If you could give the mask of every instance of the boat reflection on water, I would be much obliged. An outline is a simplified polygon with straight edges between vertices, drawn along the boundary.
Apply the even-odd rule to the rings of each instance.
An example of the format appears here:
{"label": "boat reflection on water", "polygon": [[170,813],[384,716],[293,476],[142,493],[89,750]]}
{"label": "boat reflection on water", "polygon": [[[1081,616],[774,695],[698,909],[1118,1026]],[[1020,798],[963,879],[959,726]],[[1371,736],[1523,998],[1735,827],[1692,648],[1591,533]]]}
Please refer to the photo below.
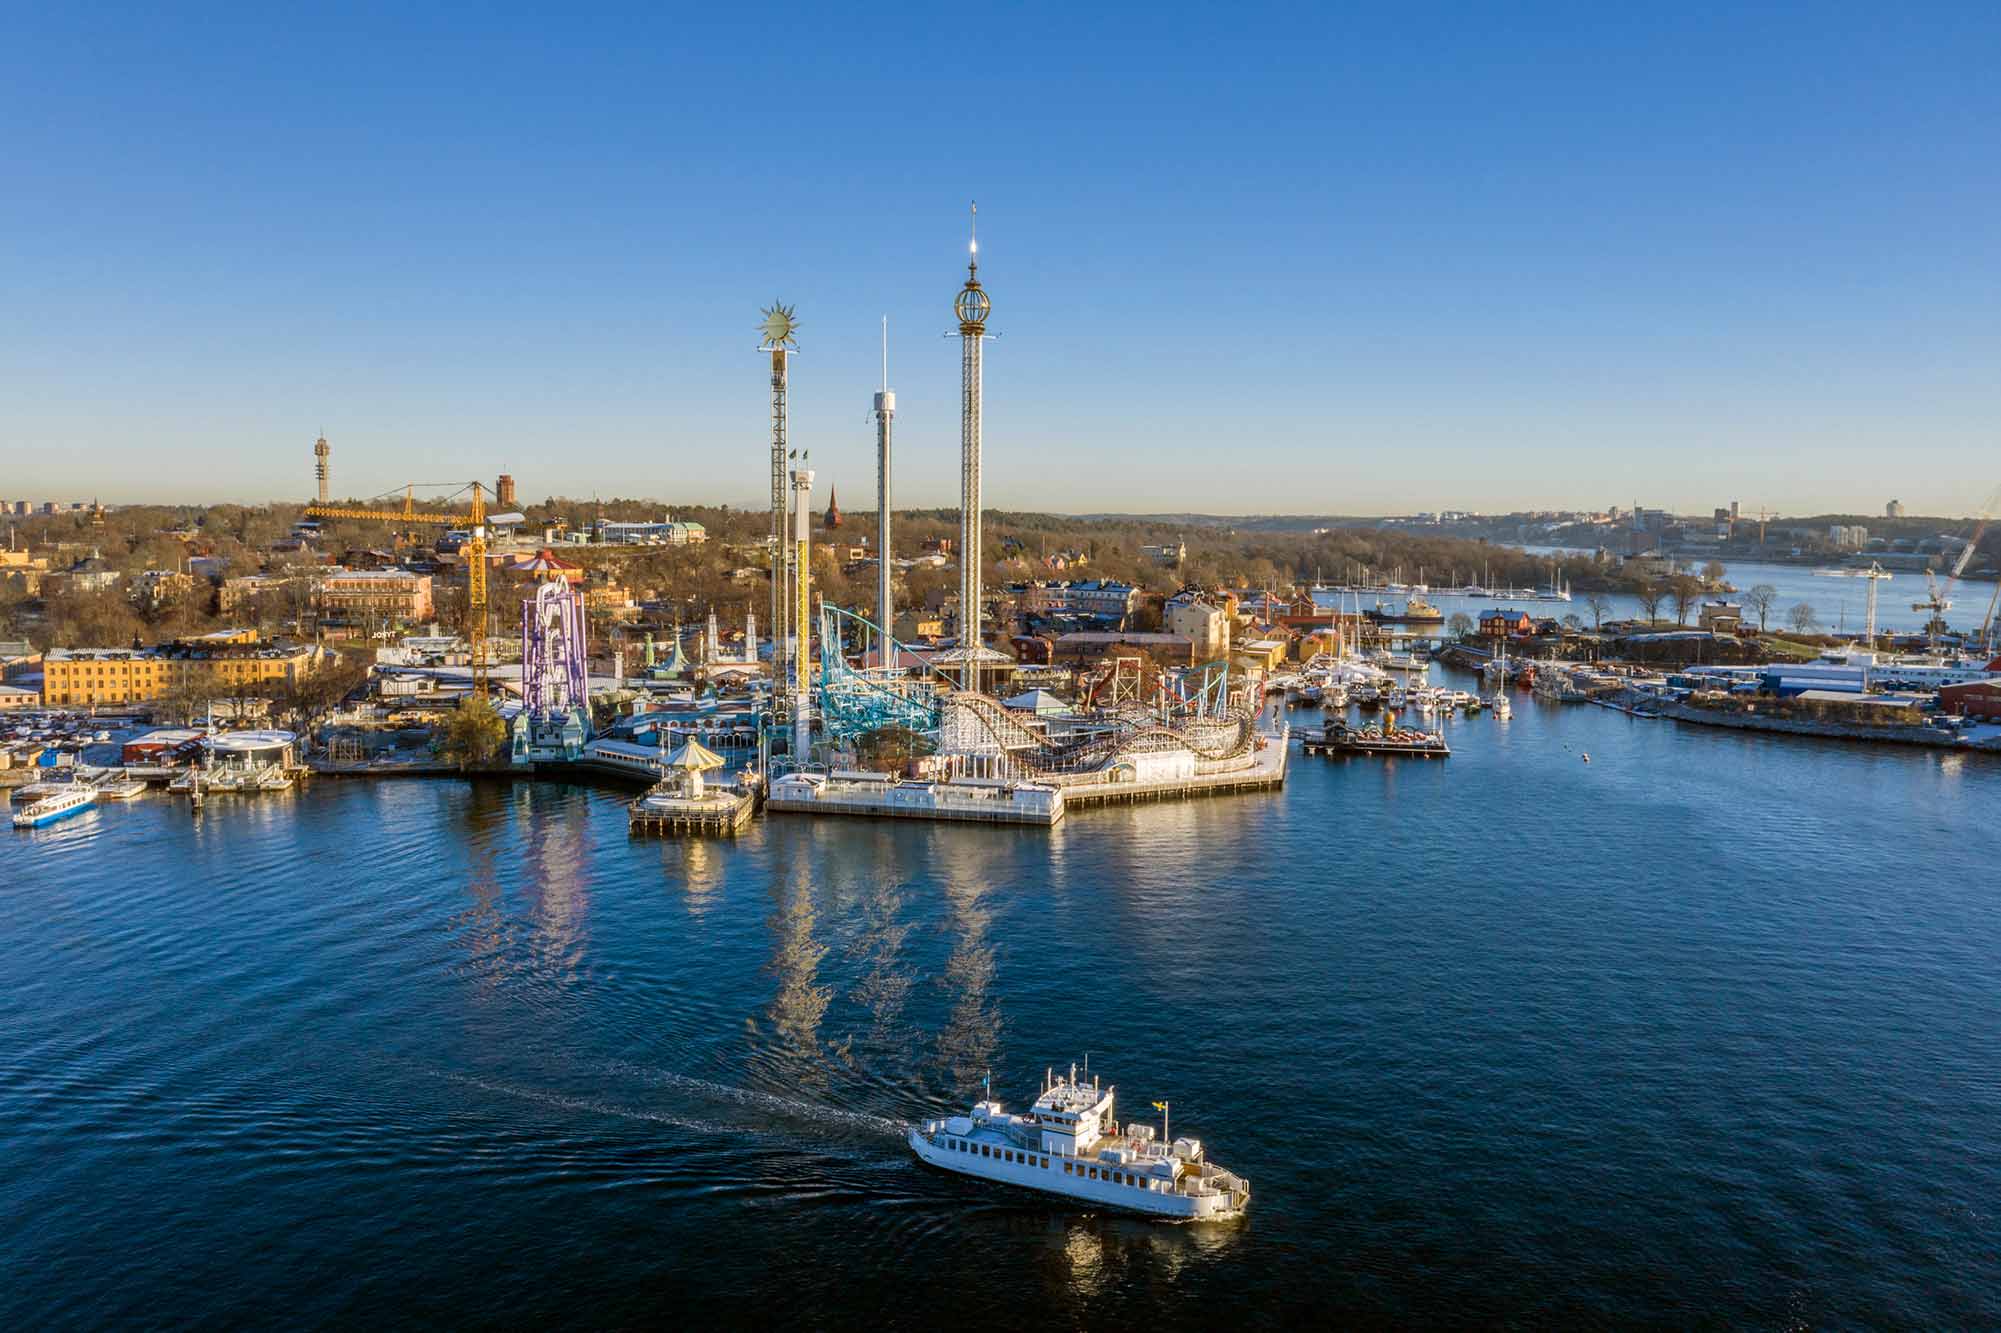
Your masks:
{"label": "boat reflection on water", "polygon": [[1016,1214],[1003,1224],[1011,1239],[1042,1247],[1056,1260],[1071,1295],[1084,1298],[1110,1293],[1139,1273],[1149,1281],[1173,1280],[1190,1266],[1211,1262],[1228,1254],[1248,1233],[1248,1219],[1230,1226],[1177,1226],[1118,1214],[1053,1215],[1039,1211]]}

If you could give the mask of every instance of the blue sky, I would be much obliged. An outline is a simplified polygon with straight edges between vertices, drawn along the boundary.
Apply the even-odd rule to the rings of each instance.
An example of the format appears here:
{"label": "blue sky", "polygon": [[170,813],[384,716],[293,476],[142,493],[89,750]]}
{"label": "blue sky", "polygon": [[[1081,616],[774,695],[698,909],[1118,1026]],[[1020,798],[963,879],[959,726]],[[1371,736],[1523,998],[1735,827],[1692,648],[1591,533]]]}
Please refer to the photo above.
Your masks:
{"label": "blue sky", "polygon": [[524,492],[746,503],[765,493],[766,396],[754,325],[774,296],[799,307],[793,435],[854,509],[872,495],[877,320],[890,317],[902,504],[956,502],[957,355],[949,304],[963,273],[966,200],[980,199],[983,270],[1002,337],[988,346],[987,495],[994,505],[1065,510],[1354,512],[1625,503],[1876,510],[1893,494],[1919,510],[1970,512],[1997,482],[2001,8],[1832,4],[1744,7],[1562,5],[785,7],[13,7],[0,48],[0,497],[190,498],[304,496],[316,432],[329,434],[339,492],[511,470]]}

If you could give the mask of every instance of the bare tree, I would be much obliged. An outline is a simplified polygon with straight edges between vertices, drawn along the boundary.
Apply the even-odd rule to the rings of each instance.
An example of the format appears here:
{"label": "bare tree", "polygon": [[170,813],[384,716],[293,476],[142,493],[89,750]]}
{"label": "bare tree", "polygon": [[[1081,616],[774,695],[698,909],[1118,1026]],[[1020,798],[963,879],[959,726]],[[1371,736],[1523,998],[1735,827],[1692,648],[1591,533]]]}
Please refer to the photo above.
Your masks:
{"label": "bare tree", "polygon": [[1562,617],[1561,622],[1567,631],[1574,634],[1581,630],[1583,625],[1582,619],[1574,613],[1569,613]]}
{"label": "bare tree", "polygon": [[1760,632],[1765,632],[1768,626],[1768,618],[1777,601],[1778,593],[1775,587],[1767,583],[1762,583],[1753,586],[1745,595],[1745,601],[1757,614]]}
{"label": "bare tree", "polygon": [[1727,572],[1724,564],[1717,560],[1712,559],[1702,567],[1701,576],[1703,581],[1711,585],[1721,584]]}
{"label": "bare tree", "polygon": [[1666,589],[1657,581],[1650,578],[1642,581],[1635,593],[1636,598],[1646,621],[1650,625],[1658,620],[1660,608],[1666,597]]}
{"label": "bare tree", "polygon": [[1689,611],[1700,603],[1703,591],[1701,583],[1692,576],[1678,575],[1671,582],[1669,593],[1676,615],[1677,624],[1685,624]]}
{"label": "bare tree", "polygon": [[1801,602],[1794,605],[1787,614],[1788,622],[1795,631],[1801,634],[1810,633],[1817,625],[1817,617],[1813,607],[1809,603]]}
{"label": "bare tree", "polygon": [[1585,605],[1592,615],[1594,632],[1601,630],[1604,617],[1614,609],[1611,599],[1603,593],[1593,593],[1586,598]]}
{"label": "bare tree", "polygon": [[1456,638],[1465,638],[1471,635],[1475,628],[1475,623],[1471,617],[1463,612],[1455,612],[1448,621],[1448,630]]}

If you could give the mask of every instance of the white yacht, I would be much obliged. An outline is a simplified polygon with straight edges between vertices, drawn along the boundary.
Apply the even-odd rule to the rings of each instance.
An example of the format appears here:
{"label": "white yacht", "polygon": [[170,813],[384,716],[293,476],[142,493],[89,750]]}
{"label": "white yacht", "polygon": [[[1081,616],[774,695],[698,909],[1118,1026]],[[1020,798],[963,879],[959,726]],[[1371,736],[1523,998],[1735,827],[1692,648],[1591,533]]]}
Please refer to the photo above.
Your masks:
{"label": "white yacht", "polygon": [[[909,1143],[921,1161],[957,1173],[1052,1194],[1086,1203],[1180,1221],[1226,1220],[1242,1216],[1248,1205],[1250,1184],[1206,1159],[1201,1141],[1183,1136],[1168,1143],[1156,1139],[1152,1124],[1118,1125],[1113,1116],[1115,1089],[1077,1080],[1074,1065],[1067,1079],[1049,1076],[1031,1110],[1016,1116],[989,1098],[973,1106],[971,1114],[926,1122],[909,1130]],[[1168,1103],[1155,1103],[1162,1112],[1164,1140]]]}

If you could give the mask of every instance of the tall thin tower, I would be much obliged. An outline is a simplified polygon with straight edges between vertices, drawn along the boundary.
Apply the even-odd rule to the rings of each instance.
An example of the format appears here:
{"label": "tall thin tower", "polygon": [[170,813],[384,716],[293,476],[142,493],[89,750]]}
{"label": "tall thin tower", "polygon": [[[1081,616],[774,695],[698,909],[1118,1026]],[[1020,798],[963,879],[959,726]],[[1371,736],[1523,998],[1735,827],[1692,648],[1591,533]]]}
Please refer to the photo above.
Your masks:
{"label": "tall thin tower", "polygon": [[955,302],[962,342],[962,518],[960,550],[961,573],[959,611],[961,650],[964,656],[963,685],[968,690],[978,690],[982,611],[981,455],[982,451],[982,346],[991,304],[977,277],[977,202],[972,205],[972,231],[969,254],[969,275]]}
{"label": "tall thin tower", "polygon": [[794,728],[793,759],[795,766],[803,766],[810,758],[811,700],[810,624],[811,620],[810,595],[811,574],[810,549],[812,470],[802,468],[792,472],[794,535],[793,554],[796,646],[792,656],[791,707]]}
{"label": "tall thin tower", "polygon": [[[785,665],[789,599],[787,438],[788,432],[788,357],[797,348],[794,338],[797,328],[793,308],[777,302],[762,312],[766,317],[760,327],[763,336],[759,350],[769,354],[771,367],[771,481],[772,523],[771,565],[772,583],[772,676],[775,696]],[[755,642],[747,645],[749,659],[755,661]]]}
{"label": "tall thin tower", "polygon": [[330,446],[323,434],[317,439],[314,449],[318,499],[318,503],[325,506],[329,501],[329,466]]}
{"label": "tall thin tower", "polygon": [[886,315],[882,322],[882,388],[874,397],[874,408],[878,429],[878,492],[877,496],[878,546],[877,610],[880,635],[880,666],[894,665],[889,657],[894,625],[892,600],[891,473],[891,448],[892,424],[895,413],[895,395],[888,387]]}

